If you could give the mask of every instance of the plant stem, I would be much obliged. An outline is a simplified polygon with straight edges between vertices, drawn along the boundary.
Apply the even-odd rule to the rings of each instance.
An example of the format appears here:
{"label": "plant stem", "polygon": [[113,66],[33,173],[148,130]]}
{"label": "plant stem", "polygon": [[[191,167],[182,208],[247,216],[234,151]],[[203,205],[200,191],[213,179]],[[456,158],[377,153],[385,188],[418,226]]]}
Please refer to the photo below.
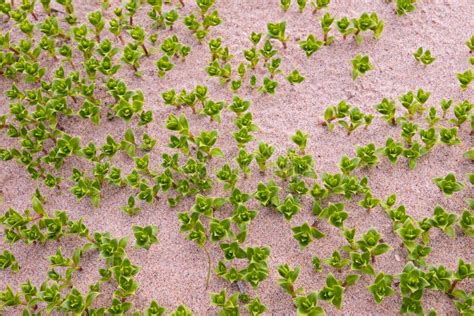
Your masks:
{"label": "plant stem", "polygon": [[76,68],[74,64],[70,58],[69,63],[73,69],[74,70],[76,70]]}
{"label": "plant stem", "polygon": [[122,36],[120,35],[122,34],[118,34],[117,36],[123,46],[124,44],[125,46],[125,42]]}
{"label": "plant stem", "polygon": [[9,47],[8,49],[16,54],[19,54],[19,51],[12,47]]}
{"label": "plant stem", "polygon": [[452,296],[452,292],[453,292],[456,286],[459,281],[460,280],[454,280],[449,289],[447,292],[447,293],[448,296]]}
{"label": "plant stem", "polygon": [[289,289],[289,293],[293,299],[294,298],[296,297],[295,289],[294,291],[294,287],[292,284],[291,287]]}
{"label": "plant stem", "polygon": [[146,56],[149,56],[149,53],[145,45],[143,44],[141,44],[141,48],[142,47],[144,51]]}
{"label": "plant stem", "polygon": [[209,251],[205,245],[203,248],[206,254],[208,262],[207,276],[206,279],[206,290],[208,289],[210,281],[211,267],[211,259]]}
{"label": "plant stem", "polygon": [[42,218],[43,216],[44,215],[39,215],[33,218],[31,218],[30,222],[36,221]]}

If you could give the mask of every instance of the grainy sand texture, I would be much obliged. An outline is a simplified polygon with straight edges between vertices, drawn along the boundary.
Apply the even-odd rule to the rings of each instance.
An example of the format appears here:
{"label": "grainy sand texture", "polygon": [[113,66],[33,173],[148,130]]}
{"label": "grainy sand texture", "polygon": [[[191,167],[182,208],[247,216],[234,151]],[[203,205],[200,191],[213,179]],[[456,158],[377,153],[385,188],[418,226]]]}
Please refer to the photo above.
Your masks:
{"label": "grainy sand texture", "polygon": [[[205,71],[211,57],[206,40],[219,37],[234,56],[230,63],[236,68],[244,59],[242,51],[251,47],[249,37],[252,32],[266,32],[268,22],[287,21],[286,35],[290,36],[285,50],[277,40],[273,42],[280,58],[282,73],[275,77],[279,84],[275,95],[263,94],[245,84],[236,94],[252,102],[250,109],[258,129],[247,149],[253,151],[261,140],[276,147],[272,160],[292,146],[291,137],[298,129],[310,135],[306,152],[313,157],[318,178],[324,172],[339,173],[338,164],[342,155],[355,156],[355,146],[372,143],[381,148],[389,136],[400,140],[400,128],[388,126],[373,109],[384,97],[397,100],[400,95],[421,88],[432,93],[426,106],[434,106],[440,111],[439,104],[443,98],[452,99],[455,105],[464,100],[474,101],[473,87],[461,91],[455,74],[473,67],[468,63],[469,51],[464,43],[474,34],[474,0],[417,0],[417,10],[405,16],[396,16],[394,4],[381,0],[332,0],[328,8],[313,15],[309,7],[300,14],[294,2],[287,12],[282,11],[277,0],[218,0],[215,6],[222,20],[220,25],[212,28],[204,43],[199,44],[180,19],[171,30],[158,30],[158,43],[173,33],[193,49],[185,61],[175,60],[175,67],[161,80],[156,73],[155,62],[161,54],[157,45],[147,44],[154,55],[141,61],[142,78],[135,77],[125,64],[115,77],[124,79],[130,89],[142,89],[145,97],[144,109],[153,111],[154,122],[135,130],[138,136],[145,132],[158,141],[150,156],[150,169],[161,170],[162,153],[175,153],[168,145],[170,133],[164,126],[169,113],[186,113],[192,133],[214,129],[219,131],[218,145],[225,154],[225,158],[213,158],[208,167],[216,184],[209,196],[224,196],[228,194],[213,175],[225,162],[237,167],[234,158],[239,151],[231,134],[236,131],[233,113],[226,109],[222,113],[222,123],[210,122],[208,117],[193,114],[189,108],[178,109],[164,105],[160,94],[172,88],[192,90],[196,85],[207,85],[210,99],[231,103],[234,94],[216,78],[210,78]],[[170,312],[183,303],[196,315],[216,315],[218,308],[210,306],[210,293],[227,289],[228,294],[238,291],[237,287],[218,277],[213,271],[223,256],[218,244],[210,244],[212,270],[209,288],[205,284],[208,263],[206,253],[181,233],[177,213],[188,210],[195,200],[187,197],[175,208],[170,208],[166,201],[167,195],[151,204],[139,202],[143,212],[131,217],[120,210],[134,190],[103,185],[100,207],[94,208],[87,198],[78,202],[69,191],[72,181],[65,180],[60,189],[50,189],[32,179],[22,166],[12,160],[0,164],[1,208],[3,214],[10,207],[21,211],[31,207],[31,196],[38,187],[46,198],[45,208],[49,210],[67,210],[72,219],[82,218],[91,231],[107,231],[118,237],[129,236],[127,252],[132,262],[141,267],[136,279],[140,286],[131,301],[136,309],[144,309],[154,299]],[[436,204],[459,215],[467,207],[465,201],[473,196],[472,188],[464,175],[474,172],[472,163],[462,155],[473,146],[470,126],[468,121],[459,130],[460,144],[455,146],[437,145],[433,151],[419,160],[415,170],[410,170],[404,158],[392,165],[384,156],[376,167],[356,169],[355,176],[367,176],[374,196],[384,199],[391,194],[397,194],[397,204],[405,204],[408,214],[419,220],[431,216]],[[322,220],[317,227],[327,235],[302,250],[292,235],[291,227],[315,221],[311,211],[312,199],[309,195],[302,199],[302,210],[289,221],[273,209],[260,206],[254,199],[247,205],[259,212],[250,225],[244,246],[269,246],[269,277],[255,291],[247,282],[244,287],[252,297],[257,295],[268,308],[266,315],[296,315],[292,299],[278,284],[277,266],[285,263],[302,268],[296,284],[307,292],[318,291],[324,286],[326,273],[331,272],[340,280],[347,274],[347,269],[341,273],[325,265],[322,272],[314,272],[311,263],[312,256],[326,258],[346,242],[336,228]],[[376,41],[368,32],[360,46],[351,38],[343,39],[334,27],[335,42],[307,58],[297,42],[309,34],[322,38],[320,18],[326,10],[336,17],[357,17],[364,12],[375,12],[386,23],[381,38]],[[380,206],[368,212],[356,204],[363,196],[359,196],[350,201],[339,197],[331,201],[345,201],[349,217],[344,225],[357,228],[357,236],[375,226],[393,249],[377,258],[374,264],[375,270],[391,274],[399,274],[405,265],[406,251],[400,246],[401,238],[392,231],[392,222]],[[38,286],[45,278],[49,269],[47,257],[55,253],[59,245],[67,256],[81,243],[75,237],[44,245],[6,244],[1,231],[0,249],[11,250],[21,267],[20,273],[0,271],[1,289],[8,284],[15,289],[28,279]],[[364,274],[358,283],[345,291],[342,309],[338,310],[328,302],[318,301],[328,315],[398,315],[402,301],[399,291],[377,305],[367,288],[375,278]],[[426,259],[428,265],[443,265],[455,270],[459,258],[474,263],[474,240],[460,233],[455,239],[434,228],[431,232],[432,253]],[[92,140],[100,148],[108,134],[119,140],[129,126],[120,119],[106,120],[104,110],[100,126],[78,117],[60,119],[61,125],[68,134],[80,136],[83,147]],[[332,132],[321,124],[325,108],[344,100],[377,117],[367,129],[361,128],[349,135],[338,125]],[[98,254],[90,252],[83,259],[82,271],[75,273],[72,281],[83,292],[99,278],[97,267],[102,261]],[[454,304],[446,295],[436,291],[426,290],[423,299],[424,312],[434,309],[441,315],[457,315]],[[157,225],[159,242],[147,250],[134,248],[132,225]],[[433,182],[433,178],[445,176],[452,171],[465,186],[464,190],[449,197],[444,196]],[[252,176],[240,179],[237,185],[243,192],[254,193],[259,181],[272,178],[285,189],[288,184],[267,172],[265,178],[259,174],[256,163],[252,163]],[[351,59],[358,54],[368,54],[374,69],[356,80],[351,79]],[[72,169],[91,170],[91,164],[84,159],[75,157],[66,160],[60,172],[64,178],[70,178]],[[76,15],[85,22],[88,13],[100,8],[100,1],[74,1]],[[429,48],[437,60],[425,67],[412,57],[418,47]],[[133,168],[133,161],[120,151],[111,161],[126,174]],[[108,305],[115,285],[104,285],[95,306]],[[295,68],[306,78],[302,84],[290,85],[284,77]],[[134,20],[151,33],[151,22],[143,8]],[[185,0],[186,6],[178,11],[181,17],[198,10],[194,2]],[[1,132],[0,147],[18,146],[16,140]],[[96,96],[108,105],[114,101],[102,87],[97,87]],[[9,112],[9,102],[3,94],[0,98],[0,115]],[[473,292],[474,283],[470,280],[459,283],[459,288]],[[12,81],[0,77],[0,92],[9,89]],[[260,64],[256,71],[259,86],[266,71]],[[451,109],[439,125],[449,126],[453,114]],[[232,207],[224,206],[217,217],[230,216]],[[52,73],[57,65],[47,57],[44,62]],[[21,309],[6,309],[5,315],[21,315]],[[414,119],[422,128],[428,127],[422,115]],[[0,25],[5,30],[13,26],[11,21]],[[38,8],[38,19],[44,19],[46,15]],[[22,36],[12,31],[12,41]],[[397,101],[399,115],[405,111]],[[109,9],[104,17],[114,16]],[[20,82],[19,87],[28,88]]]}

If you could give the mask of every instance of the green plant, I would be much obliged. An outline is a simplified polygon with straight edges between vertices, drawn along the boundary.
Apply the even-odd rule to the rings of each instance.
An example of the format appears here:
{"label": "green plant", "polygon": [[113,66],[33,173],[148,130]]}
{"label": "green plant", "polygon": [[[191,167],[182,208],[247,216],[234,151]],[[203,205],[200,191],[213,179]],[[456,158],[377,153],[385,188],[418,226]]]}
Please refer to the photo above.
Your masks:
{"label": "green plant", "polygon": [[265,172],[267,168],[267,166],[266,162],[270,159],[274,152],[275,148],[272,146],[268,144],[261,142],[258,147],[258,151],[254,154],[255,159],[259,167],[261,172]]}
{"label": "green plant", "polygon": [[325,46],[332,44],[334,40],[334,36],[329,36],[329,32],[331,31],[331,25],[332,25],[334,21],[334,17],[328,12],[323,15],[320,21],[321,27],[323,31],[323,42]]}
{"label": "green plant", "polygon": [[320,306],[318,306],[317,301],[318,295],[315,291],[305,296],[299,296],[295,298],[295,303],[298,315],[323,315],[325,314],[324,309]]}
{"label": "green plant", "polygon": [[326,219],[334,226],[340,229],[344,229],[344,222],[349,216],[349,215],[344,209],[344,205],[343,203],[339,203],[333,204],[334,203],[329,203],[328,207],[324,208],[318,215],[322,218]]}
{"label": "green plant", "polygon": [[402,273],[400,275],[400,288],[403,298],[401,309],[401,313],[412,313],[419,314],[423,311],[421,303],[421,299],[423,294],[424,289],[429,286],[425,273],[414,266],[413,263],[409,262],[405,266]]}
{"label": "green plant", "polygon": [[327,8],[330,2],[330,0],[311,0],[311,3],[313,6],[314,7],[313,14],[315,14],[320,10],[324,8]]}
{"label": "green plant", "polygon": [[[466,256],[454,270],[432,263],[431,252],[444,255],[432,234],[435,229],[463,244],[474,235],[474,199],[468,199],[460,212],[449,212],[437,205],[430,216],[416,220],[393,193],[383,200],[373,196],[383,183],[372,183],[381,155],[393,163],[406,159],[410,170],[429,155],[448,154],[454,148],[435,144],[465,145],[464,137],[474,130],[473,104],[468,100],[441,99],[439,112],[428,91],[419,89],[400,94],[398,101],[384,96],[374,109],[390,126],[382,146],[370,137],[379,130],[369,131],[364,145],[355,147],[355,155],[342,154],[336,171],[325,168],[324,162],[331,158],[308,145],[309,135],[297,129],[289,136],[287,149],[265,143],[274,137],[258,127],[268,97],[277,93],[283,104],[273,115],[284,116],[292,111],[286,103],[285,78],[291,86],[304,82],[313,71],[310,61],[297,71],[290,56],[275,47],[275,40],[286,46],[295,31],[295,42],[308,58],[335,41],[334,27],[344,39],[353,37],[359,46],[368,34],[379,39],[385,27],[377,12],[363,12],[351,18],[324,11],[317,19],[322,29],[322,40],[292,24],[293,13],[286,22],[268,23],[266,34],[249,30],[249,46],[240,53],[233,50],[237,42],[224,45],[225,39],[218,37],[213,27],[229,22],[228,12],[222,13],[214,1],[128,0],[121,4],[108,0],[84,16],[82,7],[72,0],[0,1],[2,28],[0,35],[0,80],[4,93],[0,125],[1,139],[0,160],[5,161],[4,173],[31,177],[30,185],[15,191],[15,182],[7,176],[0,193],[2,235],[5,246],[0,253],[0,271],[17,286],[6,284],[0,290],[0,314],[46,315],[53,314],[90,315],[164,315],[167,311],[155,301],[141,302],[140,280],[148,276],[133,260],[142,247],[150,252],[158,241],[158,226],[168,225],[163,210],[189,208],[177,214],[181,234],[203,251],[206,292],[215,271],[222,286],[210,294],[212,309],[206,312],[225,315],[280,313],[258,297],[260,286],[268,279],[280,254],[271,257],[268,245],[247,246],[257,241],[254,223],[262,216],[271,222],[283,216],[302,250],[335,227],[343,243],[332,250],[332,255],[323,259],[311,253],[311,273],[323,273],[327,283],[316,292],[298,288],[298,277],[307,267],[278,266],[279,284],[290,295],[295,307],[282,313],[301,315],[325,315],[318,298],[342,309],[344,291],[362,277],[377,304],[395,293],[401,294],[401,313],[423,314],[425,290],[442,293],[462,315],[471,315],[474,295],[466,290],[464,281],[474,277],[474,268]],[[387,274],[375,260],[392,249],[377,229],[362,231],[354,223],[354,201],[368,211],[381,206],[401,244],[394,259],[405,265],[401,273]],[[347,100],[325,107],[322,125],[332,131],[337,124],[349,135],[378,121],[364,106],[352,106],[353,91],[348,92]],[[118,239],[107,232],[93,231],[85,224],[101,216],[113,226],[112,204],[137,222]],[[451,195],[474,183],[473,173],[461,174],[455,165],[461,183],[453,174],[433,180],[445,195]],[[222,86],[201,82],[190,88],[183,82],[175,82],[190,65],[190,61],[202,66],[209,77],[218,79]],[[292,1],[301,13],[311,4],[315,14],[329,6],[330,0],[280,0],[280,7],[289,11]],[[44,274],[30,280],[24,257],[34,248],[35,256],[45,259]],[[354,57],[354,79],[374,68],[366,55]],[[70,197],[70,192],[84,210],[52,210],[47,207]],[[21,212],[9,207],[15,194],[31,194],[31,205]],[[416,0],[395,0],[396,13],[402,15],[415,10]],[[142,217],[158,208],[164,222],[143,225]],[[422,64],[431,64],[436,58],[421,47],[413,55]],[[178,302],[168,313],[175,316],[194,315],[192,310]],[[469,88],[472,77],[470,68],[456,75],[463,89]],[[318,141],[345,141],[339,133],[329,135],[312,130]],[[208,60],[189,59],[197,44],[209,52]],[[463,146],[465,160],[452,158],[466,167],[474,158],[474,152]],[[141,90],[152,77],[154,67],[160,83]],[[337,81],[322,80],[317,88],[333,86]],[[178,38],[183,24],[192,37]],[[85,219],[78,217],[89,206],[102,215],[84,212]],[[397,101],[407,112],[403,115],[397,114]],[[472,53],[474,36],[465,43]],[[345,275],[340,281],[328,271]],[[387,179],[398,185],[393,173]],[[337,53],[341,47],[333,47],[329,53]],[[315,218],[306,222],[309,210]],[[241,4],[243,11],[254,8]],[[312,94],[314,86],[302,94]],[[127,247],[131,237],[135,247]],[[127,201],[119,200],[124,193]]]}
{"label": "green plant", "polygon": [[302,290],[301,288],[297,289],[294,288],[294,283],[297,279],[299,275],[300,271],[299,267],[294,268],[296,269],[292,269],[286,264],[278,266],[278,272],[281,277],[282,278],[278,280],[279,285],[293,298],[295,298]]}
{"label": "green plant", "polygon": [[296,84],[302,83],[305,79],[299,72],[299,71],[295,69],[295,70],[292,71],[287,77],[288,82],[293,85]]}
{"label": "green plant", "polygon": [[450,122],[454,123],[457,127],[459,127],[467,120],[470,113],[474,106],[473,104],[466,100],[465,100],[454,107],[453,111],[455,118],[450,120]]}
{"label": "green plant", "polygon": [[413,54],[415,59],[425,65],[428,65],[434,62],[436,59],[435,57],[431,55],[431,51],[429,50],[425,50],[421,47],[420,46],[414,54]]}
{"label": "green plant", "polygon": [[246,306],[247,309],[251,316],[258,316],[263,314],[269,309],[264,305],[262,304],[259,298],[255,298],[248,304]]}
{"label": "green plant", "polygon": [[369,254],[373,263],[375,260],[375,256],[381,255],[391,250],[391,248],[388,244],[383,242],[381,234],[374,228],[370,228],[366,233],[362,235],[361,239],[357,241],[357,244],[361,250]]}
{"label": "green plant", "polygon": [[447,213],[442,207],[438,206],[436,207],[435,207],[433,216],[431,219],[431,225],[434,227],[438,228],[444,232],[447,235],[453,238],[454,238],[456,234],[455,233],[454,225],[457,220],[457,215],[452,213]]}
{"label": "green plant", "polygon": [[320,49],[323,44],[323,42],[317,39],[314,35],[310,34],[309,34],[306,39],[307,40],[301,40],[299,43],[300,47],[305,53],[308,58],[310,57],[316,52]]}
{"label": "green plant", "polygon": [[416,0],[396,0],[396,12],[398,16],[404,15],[413,11],[416,9],[415,4]]}
{"label": "green plant", "polygon": [[460,144],[461,142],[459,138],[457,136],[458,132],[458,128],[455,127],[451,128],[444,128],[444,127],[440,129],[440,140],[441,142],[450,146]]}
{"label": "green plant", "polygon": [[342,305],[344,287],[341,286],[341,282],[336,279],[332,273],[329,273],[326,278],[326,285],[319,293],[318,297],[323,300],[328,301],[336,307],[336,308],[341,309]]}
{"label": "green plant", "polygon": [[15,257],[12,253],[7,250],[4,250],[2,254],[0,254],[0,270],[4,270],[9,269],[14,272],[18,272],[20,269],[20,267]]}
{"label": "green plant", "polygon": [[132,228],[134,235],[136,239],[136,243],[137,247],[146,249],[147,250],[149,249],[151,245],[158,242],[156,235],[159,229],[155,226],[144,226],[146,227],[133,226]]}
{"label": "green plant", "polygon": [[453,173],[449,173],[448,175],[444,177],[440,177],[433,179],[433,180],[440,190],[448,197],[449,197],[453,194],[460,191],[464,188],[464,184],[461,184],[463,183],[457,181],[455,176]]}
{"label": "green plant", "polygon": [[459,224],[459,225],[463,231],[467,236],[471,236],[474,235],[474,216],[471,211],[466,210],[465,209],[460,217]]}
{"label": "green plant", "polygon": [[373,144],[367,144],[369,145],[358,147],[356,147],[356,154],[359,159],[360,157],[360,166],[373,166],[379,163],[378,156],[379,151],[380,153],[380,149],[376,149],[375,145]]}
{"label": "green plant", "polygon": [[403,148],[402,144],[395,142],[392,138],[388,138],[386,142],[386,144],[383,150],[383,154],[388,158],[390,162],[394,164],[397,162],[398,158],[403,152]]}
{"label": "green plant", "polygon": [[284,22],[272,23],[268,23],[267,26],[267,33],[269,38],[276,39],[281,42],[283,46],[286,50],[287,46],[287,44],[286,43],[288,39],[285,34],[286,24],[285,20]]}
{"label": "green plant", "polygon": [[377,304],[380,304],[386,296],[387,297],[393,295],[395,292],[392,287],[393,277],[390,275],[386,275],[382,272],[376,276],[373,283],[368,287],[368,288]]}
{"label": "green plant", "polygon": [[377,13],[373,12],[371,13],[362,13],[359,18],[355,18],[350,21],[346,18],[343,18],[336,23],[339,30],[345,38],[347,35],[353,34],[356,41],[358,45],[362,44],[364,38],[360,33],[365,32],[371,30],[375,39],[379,39],[384,28],[384,22],[378,18]]}
{"label": "green plant", "polygon": [[259,89],[259,91],[264,92],[262,93],[274,94],[278,86],[278,82],[270,79],[271,78],[266,77],[265,76],[263,80],[263,84]]}
{"label": "green plant", "polygon": [[397,123],[395,113],[396,115],[396,109],[395,102],[386,98],[385,98],[380,102],[382,103],[377,104],[375,107],[378,113],[382,114],[383,119],[388,123],[392,125],[396,125]]}
{"label": "green plant", "polygon": [[315,228],[308,225],[310,224],[306,223],[305,223],[300,226],[291,227],[294,234],[293,236],[298,242],[301,248],[303,248],[310,244],[309,243],[313,241],[313,239],[320,239],[324,237],[325,235],[321,232]]}
{"label": "green plant", "polygon": [[357,55],[353,58],[352,63],[352,78],[354,81],[358,77],[362,75],[364,75],[369,71],[373,69],[373,65],[371,64],[369,60],[369,56],[365,55]]}
{"label": "green plant", "polygon": [[159,77],[161,78],[165,76],[165,74],[174,68],[174,64],[172,63],[167,55],[163,55],[160,59],[156,61],[156,69],[157,67]]}
{"label": "green plant", "polygon": [[456,75],[461,87],[462,90],[467,89],[470,84],[474,79],[474,75],[472,71],[469,69],[462,73],[457,73]]}
{"label": "green plant", "polygon": [[286,11],[288,10],[291,4],[291,0],[280,0],[280,5],[283,10]]}
{"label": "green plant", "polygon": [[430,92],[426,92],[422,89],[418,89],[416,95],[411,91],[408,92],[400,97],[399,99],[402,105],[407,111],[407,115],[409,119],[413,119],[414,115],[417,113],[421,113],[425,110],[424,105],[429,98],[431,94]]}

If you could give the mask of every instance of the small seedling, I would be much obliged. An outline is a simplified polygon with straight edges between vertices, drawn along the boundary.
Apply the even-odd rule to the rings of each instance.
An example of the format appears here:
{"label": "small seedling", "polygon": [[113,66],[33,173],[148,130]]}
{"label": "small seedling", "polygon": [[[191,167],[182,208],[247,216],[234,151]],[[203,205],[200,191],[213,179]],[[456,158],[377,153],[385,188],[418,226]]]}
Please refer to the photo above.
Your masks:
{"label": "small seedling", "polygon": [[368,288],[377,304],[380,304],[383,300],[385,298],[394,294],[396,292],[395,291],[392,287],[393,277],[390,275],[386,275],[382,272],[376,276],[376,277],[374,281]]}
{"label": "small seedling", "polygon": [[326,279],[326,285],[319,293],[319,299],[323,300],[328,301],[336,307],[336,308],[341,309],[342,307],[342,303],[344,287],[341,286],[341,282],[336,279],[332,273],[329,273]]}
{"label": "small seedling", "polygon": [[268,23],[267,26],[267,33],[270,38],[279,40],[280,41],[286,50],[287,46],[288,37],[286,37],[285,32],[286,26],[286,22],[282,21],[284,22],[274,23]]}
{"label": "small seedling", "polygon": [[325,235],[321,232],[315,228],[308,225],[310,224],[307,223],[302,224],[304,225],[293,227],[292,230],[294,234],[293,236],[298,242],[301,248],[303,248],[307,246],[315,239],[320,239],[324,237]]}
{"label": "small seedling", "polygon": [[316,52],[320,49],[323,44],[323,42],[319,40],[317,40],[315,36],[311,34],[305,39],[307,40],[301,40],[299,43],[300,47],[305,53],[308,58],[310,57]]}
{"label": "small seedling", "polygon": [[411,12],[415,10],[416,9],[415,4],[416,0],[396,0],[396,11],[397,15],[401,16]]}
{"label": "small seedling", "polygon": [[457,181],[455,175],[452,173],[450,173],[446,176],[433,179],[433,180],[438,187],[445,195],[445,196],[450,197],[451,195],[464,189],[464,184],[460,182]]}
{"label": "small seedling", "polygon": [[414,54],[413,54],[415,59],[419,62],[423,63],[424,65],[428,65],[434,62],[436,59],[433,55],[432,57],[430,50],[425,50],[421,47],[420,46]]}
{"label": "small seedling", "polygon": [[473,72],[469,69],[462,73],[457,73],[456,75],[461,87],[463,90],[467,89],[472,81],[474,81],[474,76]]}
{"label": "small seedling", "polygon": [[324,45],[328,46],[328,45],[332,44],[334,40],[334,36],[329,36],[329,32],[331,31],[331,26],[334,21],[334,18],[328,11],[321,19],[320,23],[323,31],[323,37],[324,35],[323,41]]}
{"label": "small seedling", "polygon": [[474,34],[469,40],[465,42],[465,45],[469,48],[469,52],[472,53],[474,50]]}
{"label": "small seedling", "polygon": [[144,227],[134,226],[132,227],[134,235],[136,239],[136,243],[137,247],[146,249],[147,250],[149,249],[151,245],[158,242],[156,235],[159,229],[155,226],[146,226]]}
{"label": "small seedling", "polygon": [[305,79],[299,72],[299,71],[295,69],[295,70],[292,71],[286,78],[291,85],[302,83]]}
{"label": "small seedling", "polygon": [[373,65],[371,64],[369,60],[369,56],[365,55],[356,55],[352,61],[352,79],[355,80],[360,76],[364,75],[369,71],[373,69]]}

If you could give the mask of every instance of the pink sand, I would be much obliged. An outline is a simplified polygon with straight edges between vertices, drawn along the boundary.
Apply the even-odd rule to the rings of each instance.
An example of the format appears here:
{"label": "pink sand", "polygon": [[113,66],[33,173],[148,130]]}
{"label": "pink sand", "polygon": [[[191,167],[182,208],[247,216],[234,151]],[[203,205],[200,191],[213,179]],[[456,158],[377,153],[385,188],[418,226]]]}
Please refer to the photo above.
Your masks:
{"label": "pink sand", "polygon": [[[282,154],[291,144],[289,137],[298,129],[310,134],[307,152],[315,157],[317,172],[338,172],[337,164],[343,154],[354,155],[354,145],[372,142],[381,147],[389,135],[398,137],[399,130],[387,126],[379,117],[367,131],[361,129],[349,136],[338,127],[331,133],[319,124],[325,107],[344,99],[366,111],[374,112],[373,105],[381,101],[383,97],[396,98],[407,91],[422,88],[432,93],[427,106],[438,106],[441,98],[452,98],[454,103],[474,97],[472,87],[462,93],[454,74],[468,69],[468,50],[464,44],[474,31],[474,2],[469,0],[451,1],[419,1],[417,11],[399,18],[394,12],[394,4],[381,1],[332,0],[328,11],[337,17],[355,17],[366,11],[376,11],[385,22],[385,29],[380,40],[375,41],[369,35],[359,48],[352,39],[343,40],[337,33],[335,44],[325,47],[308,59],[295,41],[311,33],[322,38],[319,19],[322,14],[312,15],[309,8],[301,15],[294,5],[286,14],[280,9],[277,0],[239,1],[221,0],[216,4],[224,24],[212,29],[208,38],[221,37],[234,55],[233,65],[243,60],[242,50],[250,48],[249,36],[252,31],[266,32],[266,23],[286,20],[290,41],[286,50],[275,44],[283,56],[282,69],[286,73],[296,68],[307,78],[302,85],[290,86],[283,76],[278,76],[279,86],[275,96],[262,95],[246,88],[239,91],[241,97],[252,100],[251,110],[260,131],[255,134],[256,138],[275,145]],[[215,314],[216,308],[209,308],[210,294],[224,288],[235,291],[229,284],[213,275],[209,290],[205,290],[207,263],[205,253],[180,234],[176,212],[188,209],[192,202],[189,198],[176,209],[169,209],[164,198],[152,205],[143,204],[143,212],[132,218],[120,211],[131,191],[105,186],[99,209],[93,209],[87,199],[79,203],[64,187],[62,191],[41,190],[47,197],[47,210],[66,209],[72,218],[82,217],[91,230],[110,231],[114,236],[130,236],[128,252],[133,262],[142,267],[137,279],[140,287],[133,301],[136,308],[145,308],[153,298],[170,311],[183,302],[197,315]],[[250,226],[246,245],[268,245],[271,249],[269,278],[263,282],[256,293],[269,308],[268,315],[291,315],[295,313],[292,300],[278,285],[277,265],[284,263],[302,268],[297,284],[309,291],[319,290],[323,286],[326,273],[333,269],[325,268],[321,274],[311,270],[311,258],[315,255],[325,259],[344,242],[335,229],[324,223],[320,227],[328,236],[301,250],[292,236],[291,227],[312,219],[310,203],[307,197],[303,211],[288,222],[272,210],[260,208],[258,217]],[[359,173],[369,175],[369,182],[376,196],[382,198],[396,192],[399,202],[406,205],[408,213],[418,219],[430,216],[436,204],[459,214],[465,207],[464,200],[473,193],[470,187],[448,199],[443,196],[432,182],[433,178],[454,172],[467,184],[464,174],[473,171],[472,165],[461,154],[473,145],[467,124],[460,129],[461,145],[455,147],[439,146],[419,162],[415,171],[410,171],[403,160],[393,167],[385,158],[376,168]],[[159,142],[152,154],[151,166],[159,169],[162,152],[172,152],[167,146],[169,134],[162,124],[168,114],[177,111],[163,105],[160,94],[169,89],[191,89],[198,84],[207,84],[211,98],[230,102],[232,93],[213,78],[208,78],[204,69],[211,55],[206,44],[200,46],[180,21],[172,31],[159,31],[160,40],[176,31],[181,41],[193,46],[192,51],[185,62],[179,62],[164,80],[156,77],[154,61],[159,57],[143,58],[143,79],[135,78],[125,65],[119,73],[132,89],[141,88],[145,95],[145,108],[153,110],[155,119],[145,130]],[[19,243],[13,247],[0,242],[1,247],[13,251],[22,268],[21,273],[0,272],[1,289],[8,283],[14,288],[29,278],[37,285],[45,278],[48,267],[47,257],[60,245],[66,254],[79,244],[75,240],[67,239],[44,246],[26,246]],[[369,227],[377,227],[394,250],[377,259],[375,269],[395,274],[400,272],[404,264],[404,250],[398,247],[400,240],[391,230],[391,222],[381,209],[376,209],[369,215],[354,203],[347,203],[350,215],[346,225],[364,233]],[[326,302],[319,302],[329,315],[397,315],[402,302],[399,294],[388,298],[380,305],[376,305],[366,287],[373,281],[367,276],[345,293],[342,311],[338,311]],[[0,164],[0,183],[4,201],[1,209],[12,207],[21,211],[30,206],[30,198],[37,185],[21,167],[12,161]],[[474,262],[474,240],[460,235],[454,240],[433,229],[432,236],[433,253],[427,258],[430,264],[443,264],[452,269],[456,267],[458,258]],[[126,125],[118,119],[111,122],[104,120],[99,128],[76,118],[63,121],[66,131],[80,136],[83,146],[92,140],[101,145],[108,133],[116,138],[123,136]],[[237,152],[231,133],[234,129],[232,112],[225,111],[220,125],[186,111],[192,131],[215,128],[220,131],[219,145],[230,160]],[[158,225],[160,243],[146,251],[133,248],[131,225]],[[98,278],[97,266],[102,263],[96,254],[84,257],[84,270],[77,274],[75,284],[83,291]],[[441,315],[456,314],[454,305],[440,292],[426,291],[424,298],[425,312],[435,308]],[[376,68],[354,82],[351,78],[351,59],[358,53],[368,54]],[[420,46],[430,49],[438,60],[426,68],[415,61],[412,54]],[[76,14],[81,17],[99,7],[99,1],[76,1]],[[253,192],[260,178],[255,171],[254,176],[237,186],[248,192]],[[88,166],[80,159],[68,159],[63,169],[66,178],[72,167]],[[114,163],[128,170],[131,162],[123,153],[114,157]],[[213,269],[223,253],[215,245],[211,250]],[[151,23],[142,9],[135,20],[149,28]],[[0,143],[5,146],[15,144],[1,132]],[[1,114],[8,110],[6,99],[2,96],[0,106]],[[460,288],[474,290],[474,282],[462,282]],[[179,13],[184,15],[197,8],[191,3]],[[98,301],[105,304],[110,298],[111,288]],[[10,82],[0,80],[1,91],[10,87]],[[214,169],[223,164],[226,159],[216,159]],[[100,91],[107,103],[111,100]]]}

